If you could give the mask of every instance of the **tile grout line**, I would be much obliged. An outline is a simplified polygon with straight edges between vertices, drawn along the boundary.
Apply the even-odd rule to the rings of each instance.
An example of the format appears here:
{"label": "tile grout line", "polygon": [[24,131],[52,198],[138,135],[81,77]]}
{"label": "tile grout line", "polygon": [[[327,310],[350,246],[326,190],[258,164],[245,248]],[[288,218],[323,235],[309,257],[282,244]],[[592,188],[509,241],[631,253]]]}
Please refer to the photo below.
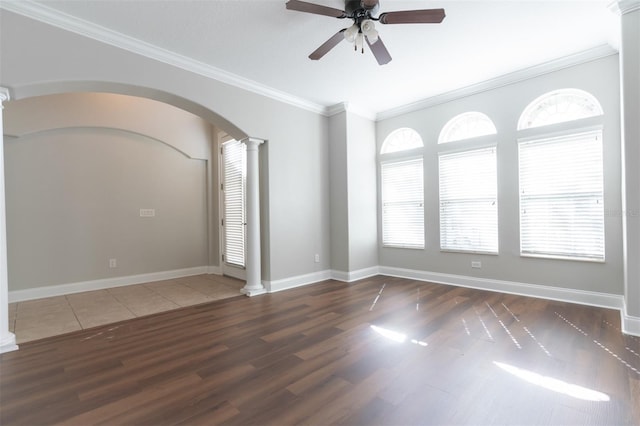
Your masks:
{"label": "tile grout line", "polygon": [[[166,297],[160,293],[156,291],[151,287],[150,287],[146,285],[150,283],[142,283],[144,284],[140,284],[152,292],[159,296],[165,300],[178,306],[179,307],[181,306],[174,301]],[[174,309],[179,309],[177,308],[176,308]]]}
{"label": "tile grout line", "polygon": [[79,319],[77,315],[73,306],[68,298],[68,295],[64,295],[65,300],[70,308],[81,330],[83,330],[85,329]]}
{"label": "tile grout line", "polygon": [[138,318],[139,316],[134,313],[131,309],[114,294],[109,291],[110,289],[111,288],[107,288],[107,293],[118,303],[125,308],[128,312],[132,314],[134,318]]}

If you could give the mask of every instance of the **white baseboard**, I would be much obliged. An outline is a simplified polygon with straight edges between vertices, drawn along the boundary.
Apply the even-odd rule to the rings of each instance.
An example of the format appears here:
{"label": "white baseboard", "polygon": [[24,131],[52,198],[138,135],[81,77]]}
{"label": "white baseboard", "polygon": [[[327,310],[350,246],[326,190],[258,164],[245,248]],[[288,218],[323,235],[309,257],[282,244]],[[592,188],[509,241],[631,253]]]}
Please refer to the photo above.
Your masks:
{"label": "white baseboard", "polygon": [[13,351],[18,350],[18,346],[16,343],[16,338],[14,333],[6,331],[4,335],[0,336],[0,354]]}
{"label": "white baseboard", "polygon": [[209,274],[218,275],[222,275],[222,268],[219,266],[213,266],[211,265],[207,267],[207,273]]}
{"label": "white baseboard", "polygon": [[621,326],[623,333],[640,337],[640,317],[633,316],[629,315],[626,311],[626,303],[621,311]]}
{"label": "white baseboard", "polygon": [[374,276],[379,275],[379,266],[373,266],[375,267],[366,268],[350,272],[339,271],[335,270],[331,270],[331,278],[338,281],[348,282],[347,283]]}
{"label": "white baseboard", "polygon": [[307,285],[327,280],[332,278],[332,274],[330,270],[325,270],[316,272],[273,281],[263,281],[263,284],[269,293],[271,293],[289,289]]}
{"label": "white baseboard", "polygon": [[[625,334],[640,336],[640,318],[627,314],[623,296],[611,294],[516,282],[399,268],[383,266],[376,266],[350,272],[331,270],[325,270],[278,280],[263,282],[267,291],[271,293],[308,285],[331,279],[347,283],[377,275],[385,275],[449,285],[493,291],[607,308],[620,310],[622,330]],[[184,277],[203,274],[222,274],[219,266],[198,267],[104,279],[21,290],[9,291],[8,298],[10,303],[75,293]],[[13,344],[7,344],[7,349],[12,350]]]}
{"label": "white baseboard", "polygon": [[404,278],[408,278],[442,284],[479,289],[546,299],[621,310],[623,306],[623,296],[619,295],[548,286],[465,276],[432,272],[380,266],[380,274]]}
{"label": "white baseboard", "polygon": [[330,279],[345,282],[351,282],[379,274],[379,267],[372,267],[350,272],[339,271],[335,270],[325,270],[274,281],[262,281],[268,292],[272,293],[289,289],[313,284]]}
{"label": "white baseboard", "polygon": [[66,284],[40,287],[22,290],[9,291],[8,298],[10,303],[30,300],[96,290],[144,283],[184,277],[203,274],[207,274],[210,267],[204,266],[202,267],[197,267],[143,274],[119,277],[101,279],[89,281]]}
{"label": "white baseboard", "polygon": [[624,333],[629,335],[640,336],[640,317],[631,316],[627,314],[623,296],[613,294],[533,284],[481,278],[408,269],[380,266],[378,274],[431,282],[441,284],[472,288],[546,299],[619,310],[621,315],[621,328]]}

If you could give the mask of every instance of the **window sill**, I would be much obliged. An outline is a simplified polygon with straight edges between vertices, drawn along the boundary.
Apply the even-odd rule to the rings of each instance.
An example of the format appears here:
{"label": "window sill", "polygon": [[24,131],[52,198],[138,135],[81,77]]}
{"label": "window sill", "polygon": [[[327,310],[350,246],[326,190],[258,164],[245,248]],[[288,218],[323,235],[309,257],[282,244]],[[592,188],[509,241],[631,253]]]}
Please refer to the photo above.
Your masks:
{"label": "window sill", "polygon": [[533,258],[551,260],[576,261],[580,262],[599,263],[603,264],[606,263],[605,258],[601,259],[585,257],[578,257],[564,256],[548,254],[524,253],[520,253],[520,257],[527,258]]}

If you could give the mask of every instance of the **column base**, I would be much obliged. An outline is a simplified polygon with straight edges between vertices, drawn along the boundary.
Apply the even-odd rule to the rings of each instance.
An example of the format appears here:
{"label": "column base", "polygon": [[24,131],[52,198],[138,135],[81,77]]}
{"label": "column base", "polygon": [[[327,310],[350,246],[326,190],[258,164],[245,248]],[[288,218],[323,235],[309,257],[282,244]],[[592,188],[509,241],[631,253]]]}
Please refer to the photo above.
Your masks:
{"label": "column base", "polygon": [[241,293],[247,295],[245,296],[251,297],[267,293],[267,291],[264,287],[258,288],[251,288],[243,287],[240,291]]}
{"label": "column base", "polygon": [[15,334],[8,332],[6,335],[2,336],[2,340],[0,342],[0,353],[4,353],[13,351],[18,350],[19,347],[16,343]]}

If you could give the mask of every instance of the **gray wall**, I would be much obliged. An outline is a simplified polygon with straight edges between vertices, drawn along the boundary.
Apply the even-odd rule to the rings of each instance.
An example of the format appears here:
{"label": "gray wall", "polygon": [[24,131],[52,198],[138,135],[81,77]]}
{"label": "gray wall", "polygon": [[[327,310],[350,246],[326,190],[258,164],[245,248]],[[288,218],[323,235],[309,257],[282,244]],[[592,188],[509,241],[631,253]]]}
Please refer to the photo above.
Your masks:
{"label": "gray wall", "polygon": [[348,145],[347,149],[348,161],[348,218],[349,240],[349,273],[378,265],[378,254],[377,245],[378,241],[377,228],[377,197],[375,129],[375,123],[354,113],[348,113]]}
{"label": "gray wall", "polygon": [[[518,164],[516,126],[520,114],[529,103],[542,94],[558,88],[578,88],[593,94],[604,108],[604,155],[605,211],[620,211],[621,201],[620,176],[621,172],[619,87],[617,54],[608,57],[481,93],[384,120],[377,123],[377,136],[378,150],[386,137],[394,130],[401,127],[414,128],[424,140],[425,190],[425,222],[426,246],[424,250],[411,250],[380,247],[380,265],[425,271],[569,288],[616,294],[623,294],[621,227],[620,215],[605,215],[606,263],[601,263],[527,258],[519,256]],[[496,137],[498,148],[499,243],[501,252],[496,256],[441,252],[439,248],[439,231],[437,139],[440,131],[448,120],[466,111],[477,111],[487,114],[495,123],[498,133]],[[471,269],[471,260],[482,260],[482,269]]]}
{"label": "gray wall", "polygon": [[[6,103],[4,113],[7,120],[5,150],[9,290],[15,290],[177,269],[206,266],[208,260],[207,187],[207,160],[192,158],[177,150],[176,146],[199,156],[208,156],[211,132],[210,125],[194,115],[155,101],[118,95],[98,94],[71,94],[39,97]],[[154,208],[157,216],[144,219],[138,215],[141,208]],[[108,267],[111,258],[117,259],[117,268]],[[152,135],[163,135],[161,140]]]}
{"label": "gray wall", "polygon": [[[370,148],[374,125],[348,112],[331,118],[228,85],[199,74],[176,68],[3,10],[0,16],[0,48],[2,55],[0,66],[0,85],[11,89],[12,99],[24,99],[36,95],[77,91],[107,91],[150,97],[191,111],[237,138],[247,135],[268,140],[260,149],[263,268],[263,279],[274,281],[331,269],[349,271],[365,268],[377,260],[370,238],[377,233],[371,227],[372,220],[379,222],[379,208],[371,210],[374,178],[367,187],[373,168]],[[606,218],[606,260],[604,264],[523,258],[518,255],[518,232],[516,123],[521,110],[534,98],[550,90],[563,87],[576,87],[594,94],[605,108],[605,207],[611,211],[620,210],[620,156],[618,67],[616,56],[606,58],[375,123],[377,148],[391,131],[399,127],[413,127],[425,140],[426,250],[378,249],[379,265],[622,294],[621,219],[612,215]],[[493,119],[498,129],[499,162],[500,256],[441,253],[439,249],[437,179],[437,135],[446,121],[457,114],[472,110],[482,111]],[[470,261],[479,258],[483,261],[483,270],[470,269]],[[339,233],[342,228],[350,231],[346,236]],[[315,253],[320,255],[320,263],[314,261]],[[353,152],[364,155],[351,158]]]}
{"label": "gray wall", "polygon": [[[261,201],[264,261],[268,262],[263,269],[263,280],[277,280],[328,269],[330,235],[328,172],[327,118],[317,113],[246,91],[195,73],[184,70],[2,10],[0,17],[0,48],[2,55],[0,66],[0,85],[11,90],[12,99],[22,99],[37,95],[75,91],[105,91],[143,96],[169,103],[196,114],[237,138],[247,135],[268,140],[261,148],[261,186]],[[315,253],[320,254],[321,263],[314,263]]]}
{"label": "gray wall", "polygon": [[331,212],[331,269],[344,272],[349,271],[349,241],[348,184],[348,163],[347,112],[344,111],[329,117],[329,140],[330,190],[331,196],[330,200]]}
{"label": "gray wall", "polygon": [[331,269],[338,272],[351,273],[378,265],[377,244],[377,214],[375,124],[367,119],[346,110],[329,117],[329,135],[331,206]]}

